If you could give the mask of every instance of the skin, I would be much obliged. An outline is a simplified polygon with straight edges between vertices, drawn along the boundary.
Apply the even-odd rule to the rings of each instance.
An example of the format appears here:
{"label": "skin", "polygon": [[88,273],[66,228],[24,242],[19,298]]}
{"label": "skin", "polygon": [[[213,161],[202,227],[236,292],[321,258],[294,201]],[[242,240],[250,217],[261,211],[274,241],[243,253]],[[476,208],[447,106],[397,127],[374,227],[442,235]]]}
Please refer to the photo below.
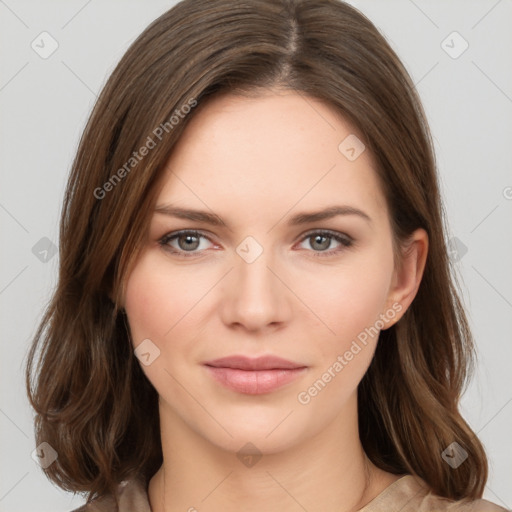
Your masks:
{"label": "skin", "polygon": [[[167,165],[156,204],[208,211],[222,217],[227,228],[157,213],[152,216],[146,247],[127,280],[125,304],[134,347],[149,338],[161,354],[143,369],[160,396],[160,419],[164,464],[149,483],[149,497],[152,511],[278,511],[321,510],[326,512],[359,510],[399,477],[376,468],[365,456],[357,430],[357,387],[372,359],[378,336],[374,336],[306,405],[297,399],[347,351],[358,335],[384,315],[386,329],[399,320],[415,297],[423,273],[428,246],[427,234],[421,229],[414,232],[400,272],[395,270],[388,210],[368,149],[351,162],[337,149],[342,139],[358,132],[322,102],[291,91],[271,90],[257,97],[224,95],[201,105],[184,132]],[[225,388],[212,378],[201,363],[237,353],[253,357],[273,354],[308,366],[301,376],[278,390],[262,395],[248,395]],[[332,205],[348,205],[366,212],[372,222],[355,215],[346,215],[291,227],[286,221],[296,213],[317,211]],[[235,250],[250,234],[264,251],[249,264]],[[208,238],[168,241],[167,248],[158,242],[164,235],[184,229],[198,230]],[[332,238],[316,243],[310,231],[329,230],[350,236],[354,244],[347,248]],[[250,441],[263,456],[251,468],[241,462],[236,453]],[[193,257],[181,257],[171,251],[187,252]]]}

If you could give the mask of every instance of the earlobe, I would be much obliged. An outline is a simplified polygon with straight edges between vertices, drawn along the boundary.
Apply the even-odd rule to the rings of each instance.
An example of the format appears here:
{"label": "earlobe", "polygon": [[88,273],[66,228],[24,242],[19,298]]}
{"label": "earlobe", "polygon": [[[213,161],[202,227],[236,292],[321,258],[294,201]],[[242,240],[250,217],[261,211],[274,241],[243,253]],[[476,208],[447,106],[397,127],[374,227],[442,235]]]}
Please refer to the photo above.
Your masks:
{"label": "earlobe", "polygon": [[[116,305],[116,301],[114,296],[111,290],[107,294],[108,298],[110,301],[114,306]],[[120,304],[119,307],[121,307]]]}
{"label": "earlobe", "polygon": [[125,308],[124,299],[118,300],[117,301],[112,292],[108,292],[107,296],[112,305],[112,306],[116,312],[121,314],[125,314]]}
{"label": "earlobe", "polygon": [[423,229],[418,227],[411,235],[407,243],[402,250],[402,264],[399,269],[395,270],[392,286],[389,292],[387,304],[388,309],[393,307],[397,309],[397,303],[401,306],[399,313],[387,324],[385,328],[389,328],[401,318],[409,307],[417,293],[422,279],[426,263],[428,252],[428,233]]}
{"label": "earlobe", "polygon": [[119,288],[116,290],[112,287],[107,293],[109,299],[113,304],[116,309],[120,312],[123,312],[125,307],[125,289],[124,282],[122,282]]}

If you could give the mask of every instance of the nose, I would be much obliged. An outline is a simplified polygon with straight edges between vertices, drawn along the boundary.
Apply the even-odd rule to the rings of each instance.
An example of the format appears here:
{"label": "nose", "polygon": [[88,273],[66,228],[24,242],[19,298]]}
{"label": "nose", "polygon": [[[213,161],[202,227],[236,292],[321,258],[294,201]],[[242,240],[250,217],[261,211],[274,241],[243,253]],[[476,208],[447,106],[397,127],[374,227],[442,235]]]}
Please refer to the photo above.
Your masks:
{"label": "nose", "polygon": [[263,331],[274,330],[284,325],[290,320],[292,312],[292,294],[286,285],[287,281],[286,276],[270,255],[270,251],[264,250],[256,260],[249,262],[240,257],[236,256],[235,267],[229,274],[221,307],[221,313],[222,319],[226,325],[249,331]]}

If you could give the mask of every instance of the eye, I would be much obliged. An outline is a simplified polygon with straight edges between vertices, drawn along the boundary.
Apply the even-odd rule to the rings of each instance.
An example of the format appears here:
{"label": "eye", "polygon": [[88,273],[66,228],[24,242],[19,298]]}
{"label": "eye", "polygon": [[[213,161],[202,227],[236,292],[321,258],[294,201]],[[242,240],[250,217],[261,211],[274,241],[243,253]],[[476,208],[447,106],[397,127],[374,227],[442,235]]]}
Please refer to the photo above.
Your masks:
{"label": "eye", "polygon": [[[302,243],[309,241],[309,245],[314,251],[314,256],[330,256],[341,251],[345,248],[350,247],[353,243],[353,239],[348,236],[341,233],[323,230],[306,233]],[[334,240],[338,244],[338,248],[334,249],[328,250]]]}
{"label": "eye", "polygon": [[177,255],[186,257],[198,255],[201,251],[207,249],[201,243],[202,240],[210,240],[205,236],[197,231],[187,230],[167,234],[159,240],[159,244],[165,249]]}
{"label": "eye", "polygon": [[[208,237],[197,231],[193,230],[184,230],[171,233],[165,235],[159,240],[159,244],[166,250],[178,256],[189,257],[198,255],[209,247],[204,247],[203,241],[211,241]],[[313,249],[313,256],[330,256],[339,252],[353,244],[353,239],[342,233],[323,230],[307,233],[302,239],[302,243],[309,241],[309,247]],[[334,240],[339,246],[334,249],[329,249]]]}

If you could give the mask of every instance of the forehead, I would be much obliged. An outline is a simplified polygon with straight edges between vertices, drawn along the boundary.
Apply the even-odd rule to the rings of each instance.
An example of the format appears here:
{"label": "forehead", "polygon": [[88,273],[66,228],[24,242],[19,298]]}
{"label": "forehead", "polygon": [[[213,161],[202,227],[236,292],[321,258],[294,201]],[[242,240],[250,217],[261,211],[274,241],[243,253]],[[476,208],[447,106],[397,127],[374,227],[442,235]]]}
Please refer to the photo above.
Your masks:
{"label": "forehead", "polygon": [[369,151],[364,150],[354,159],[354,152],[347,154],[347,144],[359,152],[363,147],[359,133],[332,108],[321,101],[293,91],[270,92],[254,97],[222,95],[199,106],[174,149],[166,167],[163,187],[156,203],[179,202],[189,206],[224,210],[235,206],[254,215],[262,210],[284,213],[300,202],[301,209],[345,203],[358,207],[364,206],[376,216],[387,210]]}

